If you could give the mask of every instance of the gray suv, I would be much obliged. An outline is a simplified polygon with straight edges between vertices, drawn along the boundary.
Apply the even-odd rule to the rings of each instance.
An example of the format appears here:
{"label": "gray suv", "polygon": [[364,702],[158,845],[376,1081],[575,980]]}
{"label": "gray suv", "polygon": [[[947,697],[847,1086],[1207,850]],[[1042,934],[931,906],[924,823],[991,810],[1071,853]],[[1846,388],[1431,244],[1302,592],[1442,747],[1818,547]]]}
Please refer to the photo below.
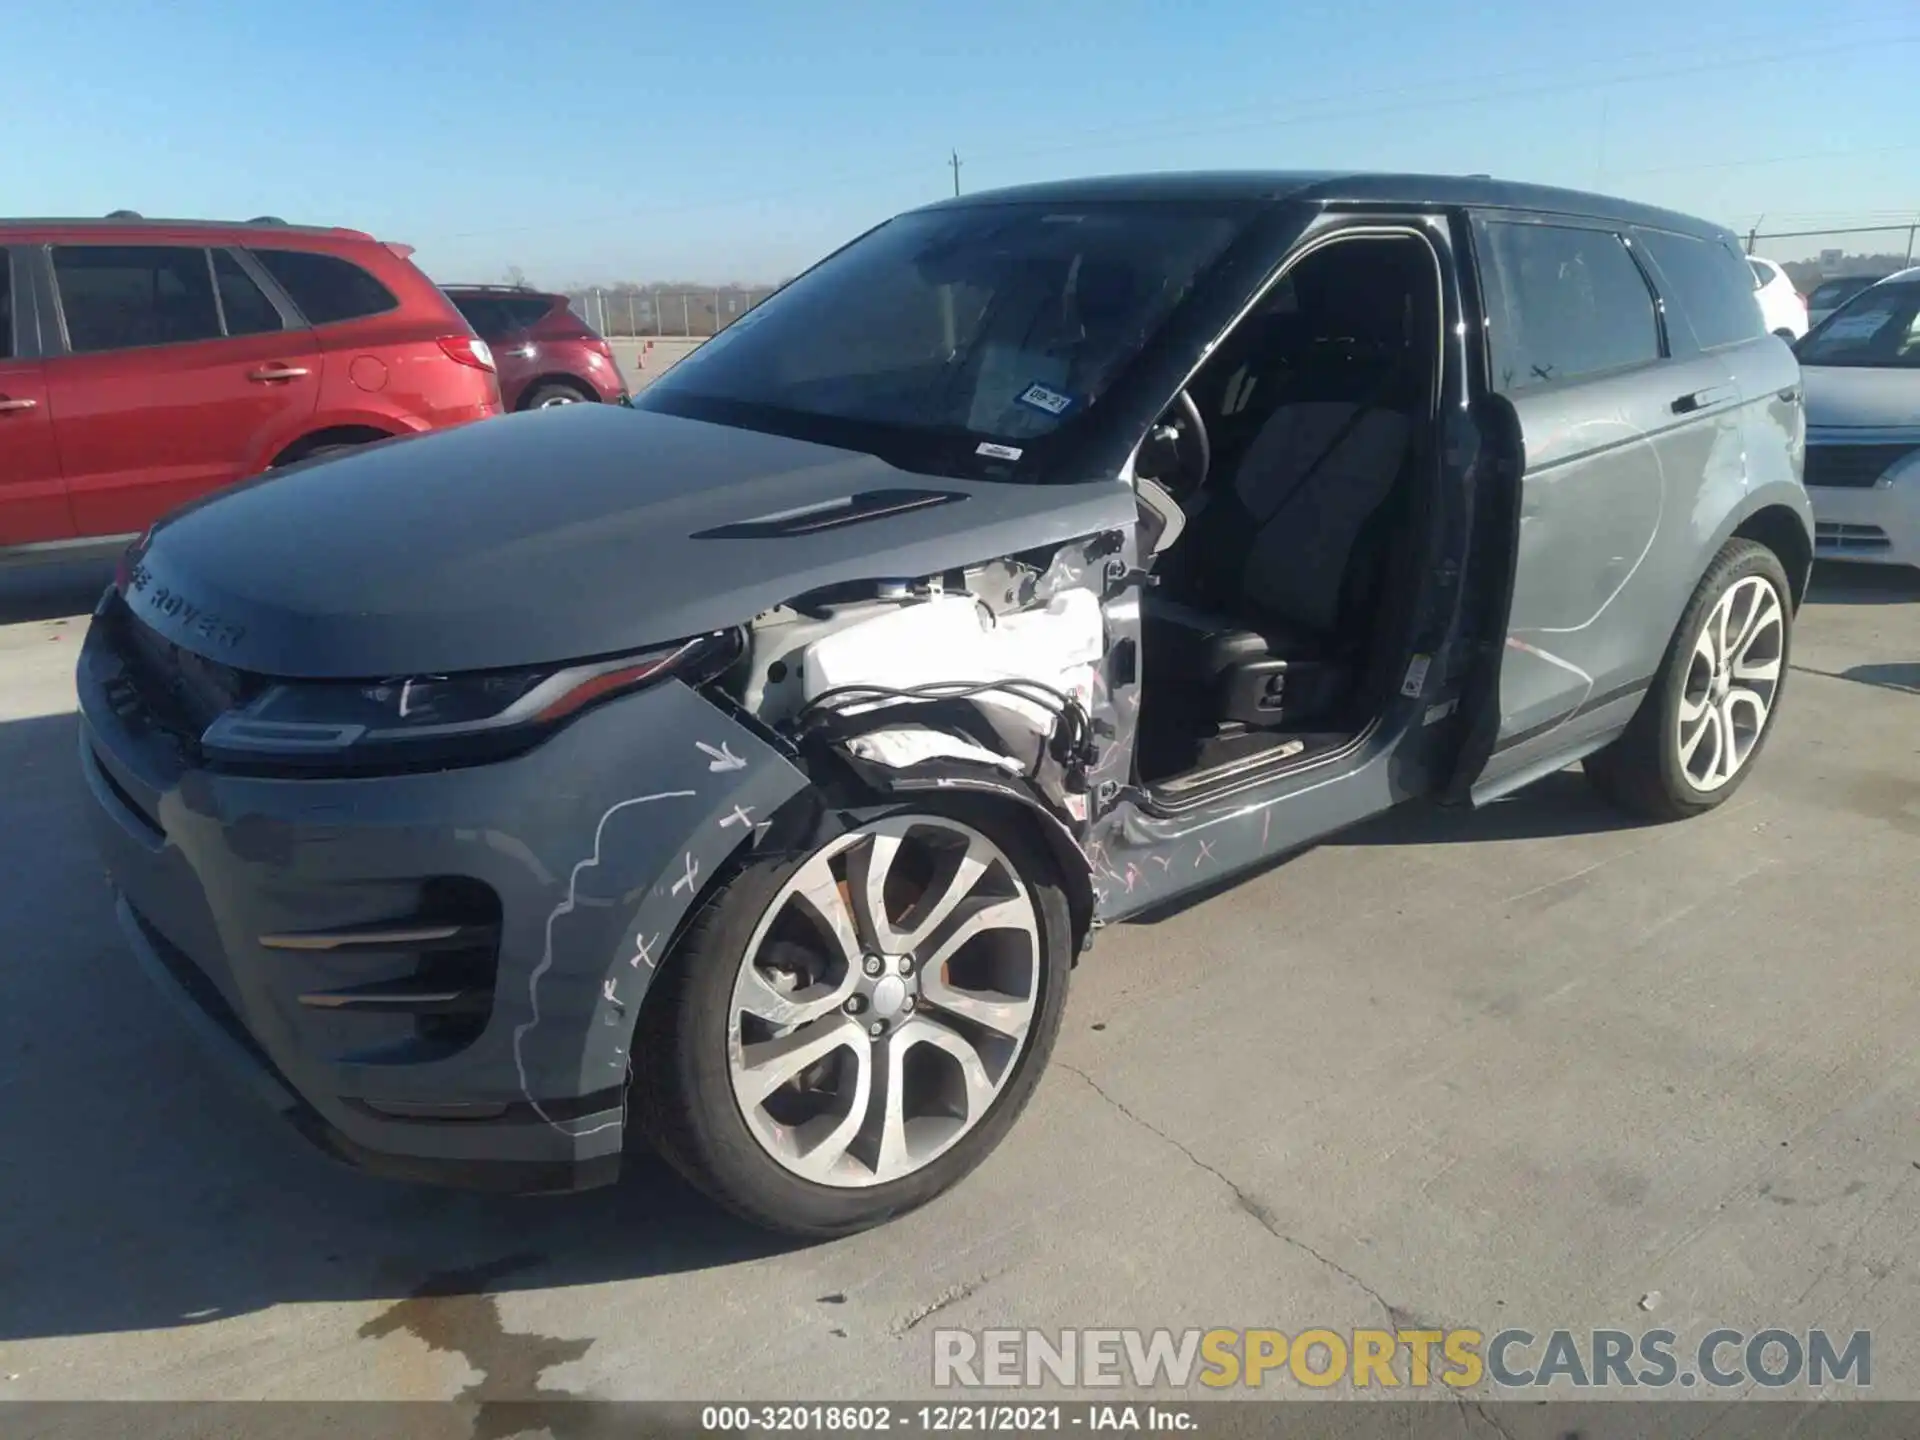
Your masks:
{"label": "gray suv", "polygon": [[1573,762],[1634,815],[1672,821],[1720,804],[1751,770],[1777,711],[1812,546],[1798,365],[1762,322],[1734,237],[1695,219],[1586,195],[1467,178],[1253,174],[1083,181],[970,197],[904,214],[848,244],[732,326],[626,408],[571,406],[304,463],[171,516],[140,540],[97,610],[79,667],[83,766],[131,948],[217,1051],[316,1142],[386,1174],[531,1192],[610,1181],[630,1136],[643,1136],[716,1199],[761,1225],[817,1236],[873,1225],[951,1187],[1007,1135],[1049,1058],[1075,963],[1099,929],[1247,871],[1405,800],[1479,804]]}

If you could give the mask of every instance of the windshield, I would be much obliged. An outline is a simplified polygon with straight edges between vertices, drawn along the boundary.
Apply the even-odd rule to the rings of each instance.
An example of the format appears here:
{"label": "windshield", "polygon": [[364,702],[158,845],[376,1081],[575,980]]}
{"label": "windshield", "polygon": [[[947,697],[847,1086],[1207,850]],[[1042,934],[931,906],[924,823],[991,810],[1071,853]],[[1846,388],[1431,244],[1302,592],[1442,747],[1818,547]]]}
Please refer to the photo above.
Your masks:
{"label": "windshield", "polygon": [[938,209],[899,216],[814,268],[679,363],[636,403],[648,408],[791,434],[876,453],[908,468],[990,478],[1032,475],[1034,458],[1087,414],[1240,230],[1245,214],[1236,208],[1146,204],[1049,205],[1037,203]]}
{"label": "windshield", "polygon": [[1883,283],[1861,292],[1801,341],[1796,351],[1803,365],[1920,368],[1920,278],[1910,282]]}
{"label": "windshield", "polygon": [[1876,282],[1876,277],[1866,276],[1848,276],[1827,280],[1816,287],[1807,299],[1811,308],[1825,308],[1836,307],[1848,298]]}

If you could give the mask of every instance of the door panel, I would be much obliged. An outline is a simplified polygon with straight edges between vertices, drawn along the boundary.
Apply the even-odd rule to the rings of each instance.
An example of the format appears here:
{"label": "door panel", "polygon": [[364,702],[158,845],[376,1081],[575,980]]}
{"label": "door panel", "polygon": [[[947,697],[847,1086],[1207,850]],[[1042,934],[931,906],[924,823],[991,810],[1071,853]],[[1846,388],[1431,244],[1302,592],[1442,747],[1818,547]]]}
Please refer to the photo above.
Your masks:
{"label": "door panel", "polygon": [[314,411],[320,390],[321,357],[306,331],[59,359],[49,362],[60,449],[67,476],[73,516],[81,534],[135,533],[175,507],[247,476],[272,457],[267,451],[276,436],[297,434],[300,422]]}
{"label": "door panel", "polygon": [[[1501,685],[1502,743],[1646,680],[1658,665],[1683,597],[1675,596],[1674,562],[1684,558],[1702,485],[1739,484],[1742,473],[1737,394],[1724,364],[1711,357],[1697,357],[1514,401],[1525,444],[1518,554]],[[1696,396],[1680,413],[1674,405]]]}
{"label": "door panel", "polygon": [[52,429],[52,409],[41,362],[0,358],[0,548],[72,538],[76,532],[66,495]]}
{"label": "door panel", "polygon": [[1741,396],[1724,361],[1692,350],[1678,359],[1646,270],[1613,227],[1565,219],[1504,216],[1475,226],[1476,254],[1487,316],[1487,386],[1510,407],[1523,460],[1517,503],[1513,578],[1499,661],[1497,717],[1478,717],[1491,736],[1490,755],[1470,787],[1475,801],[1488,799],[1610,737],[1627,720],[1662,659],[1671,629],[1700,570],[1694,537],[1699,516],[1744,484]]}
{"label": "door panel", "polygon": [[31,248],[0,248],[0,548],[72,538],[74,530],[51,426],[52,411],[41,360],[41,330]]}
{"label": "door panel", "polygon": [[134,533],[176,507],[260,469],[314,410],[320,393],[321,356],[309,329],[223,337],[206,250],[183,247],[58,247],[52,252],[67,352],[47,360],[47,377],[73,520],[80,535]]}

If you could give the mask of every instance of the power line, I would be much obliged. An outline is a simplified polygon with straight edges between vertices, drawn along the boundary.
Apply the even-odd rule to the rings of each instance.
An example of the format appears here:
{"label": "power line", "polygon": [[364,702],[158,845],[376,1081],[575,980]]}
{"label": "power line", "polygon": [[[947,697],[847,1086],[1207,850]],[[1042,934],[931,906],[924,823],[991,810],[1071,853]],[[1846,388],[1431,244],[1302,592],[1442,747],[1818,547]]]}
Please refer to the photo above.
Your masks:
{"label": "power line", "polygon": [[[1726,71],[1864,49],[1884,49],[1920,43],[1920,35],[1886,36],[1704,62],[1687,66],[1627,72],[1571,83],[1562,79],[1542,84],[1436,97],[1413,86],[1347,94],[1410,96],[1396,104],[1306,112],[1272,109],[1215,112],[1223,116],[1238,113],[1251,117],[1234,123],[1171,129],[1163,122],[1152,127],[1082,132],[1082,137],[987,158],[1026,159],[1101,149],[1142,139],[1187,139],[1261,128],[1285,128],[1328,121],[1475,106],[1498,100],[1582,92],[1647,81]],[[533,233],[760,204],[799,195],[820,193],[821,183],[842,179],[876,180],[899,178],[924,171],[904,165],[882,171],[862,166],[818,175],[809,183],[777,191],[665,206],[650,206],[597,216],[457,232],[447,239],[468,239],[499,235]],[[1458,77],[1455,91],[1474,88],[1487,80],[1562,68],[1542,64],[1479,77]],[[1776,163],[1780,156],[1751,161],[1729,161],[1696,167],[1717,169]],[[1613,63],[1640,55],[1671,54],[1673,46],[1589,63]],[[957,195],[961,161],[956,149],[950,158]],[[1652,171],[1614,171],[1615,176],[1664,172],[1665,167]]]}
{"label": "power line", "polygon": [[[1260,118],[1227,124],[1177,129],[1158,127],[1150,130],[1104,131],[1098,141],[1064,143],[1023,149],[1008,158],[1023,159],[1127,144],[1141,138],[1184,139],[1256,129],[1285,128],[1331,120],[1358,119],[1403,113],[1427,113],[1437,109],[1470,107],[1496,100],[1592,91],[1624,84],[1740,69],[1760,65],[1803,61],[1810,56],[1870,48],[1881,49],[1920,43],[1920,36],[1883,37],[1821,47],[1805,47],[1742,58],[1711,61],[1686,66],[1624,73],[1573,83],[1558,80],[1535,85],[1436,97],[1411,87],[1391,92],[1411,97],[1397,104],[1299,113],[1268,112]],[[1476,82],[1463,82],[1462,89]]]}
{"label": "power line", "polygon": [[[1904,153],[1920,150],[1920,144],[1904,144],[1891,146],[1820,151],[1711,162],[1641,168],[1614,173],[1619,175],[1638,176],[1697,172],[1729,168],[1758,167],[1775,164],[1883,154]],[[1908,213],[1903,210],[1889,213]]]}

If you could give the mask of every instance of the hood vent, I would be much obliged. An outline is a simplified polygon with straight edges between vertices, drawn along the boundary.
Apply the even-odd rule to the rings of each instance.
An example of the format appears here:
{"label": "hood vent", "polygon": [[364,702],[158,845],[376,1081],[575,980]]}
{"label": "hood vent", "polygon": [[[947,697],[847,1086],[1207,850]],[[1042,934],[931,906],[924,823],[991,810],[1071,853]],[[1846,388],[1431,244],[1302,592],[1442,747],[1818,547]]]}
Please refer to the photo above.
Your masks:
{"label": "hood vent", "polygon": [[694,533],[692,539],[770,539],[789,538],[832,530],[859,523],[961,501],[967,498],[963,493],[913,489],[888,489],[868,491],[791,511],[779,512]]}

